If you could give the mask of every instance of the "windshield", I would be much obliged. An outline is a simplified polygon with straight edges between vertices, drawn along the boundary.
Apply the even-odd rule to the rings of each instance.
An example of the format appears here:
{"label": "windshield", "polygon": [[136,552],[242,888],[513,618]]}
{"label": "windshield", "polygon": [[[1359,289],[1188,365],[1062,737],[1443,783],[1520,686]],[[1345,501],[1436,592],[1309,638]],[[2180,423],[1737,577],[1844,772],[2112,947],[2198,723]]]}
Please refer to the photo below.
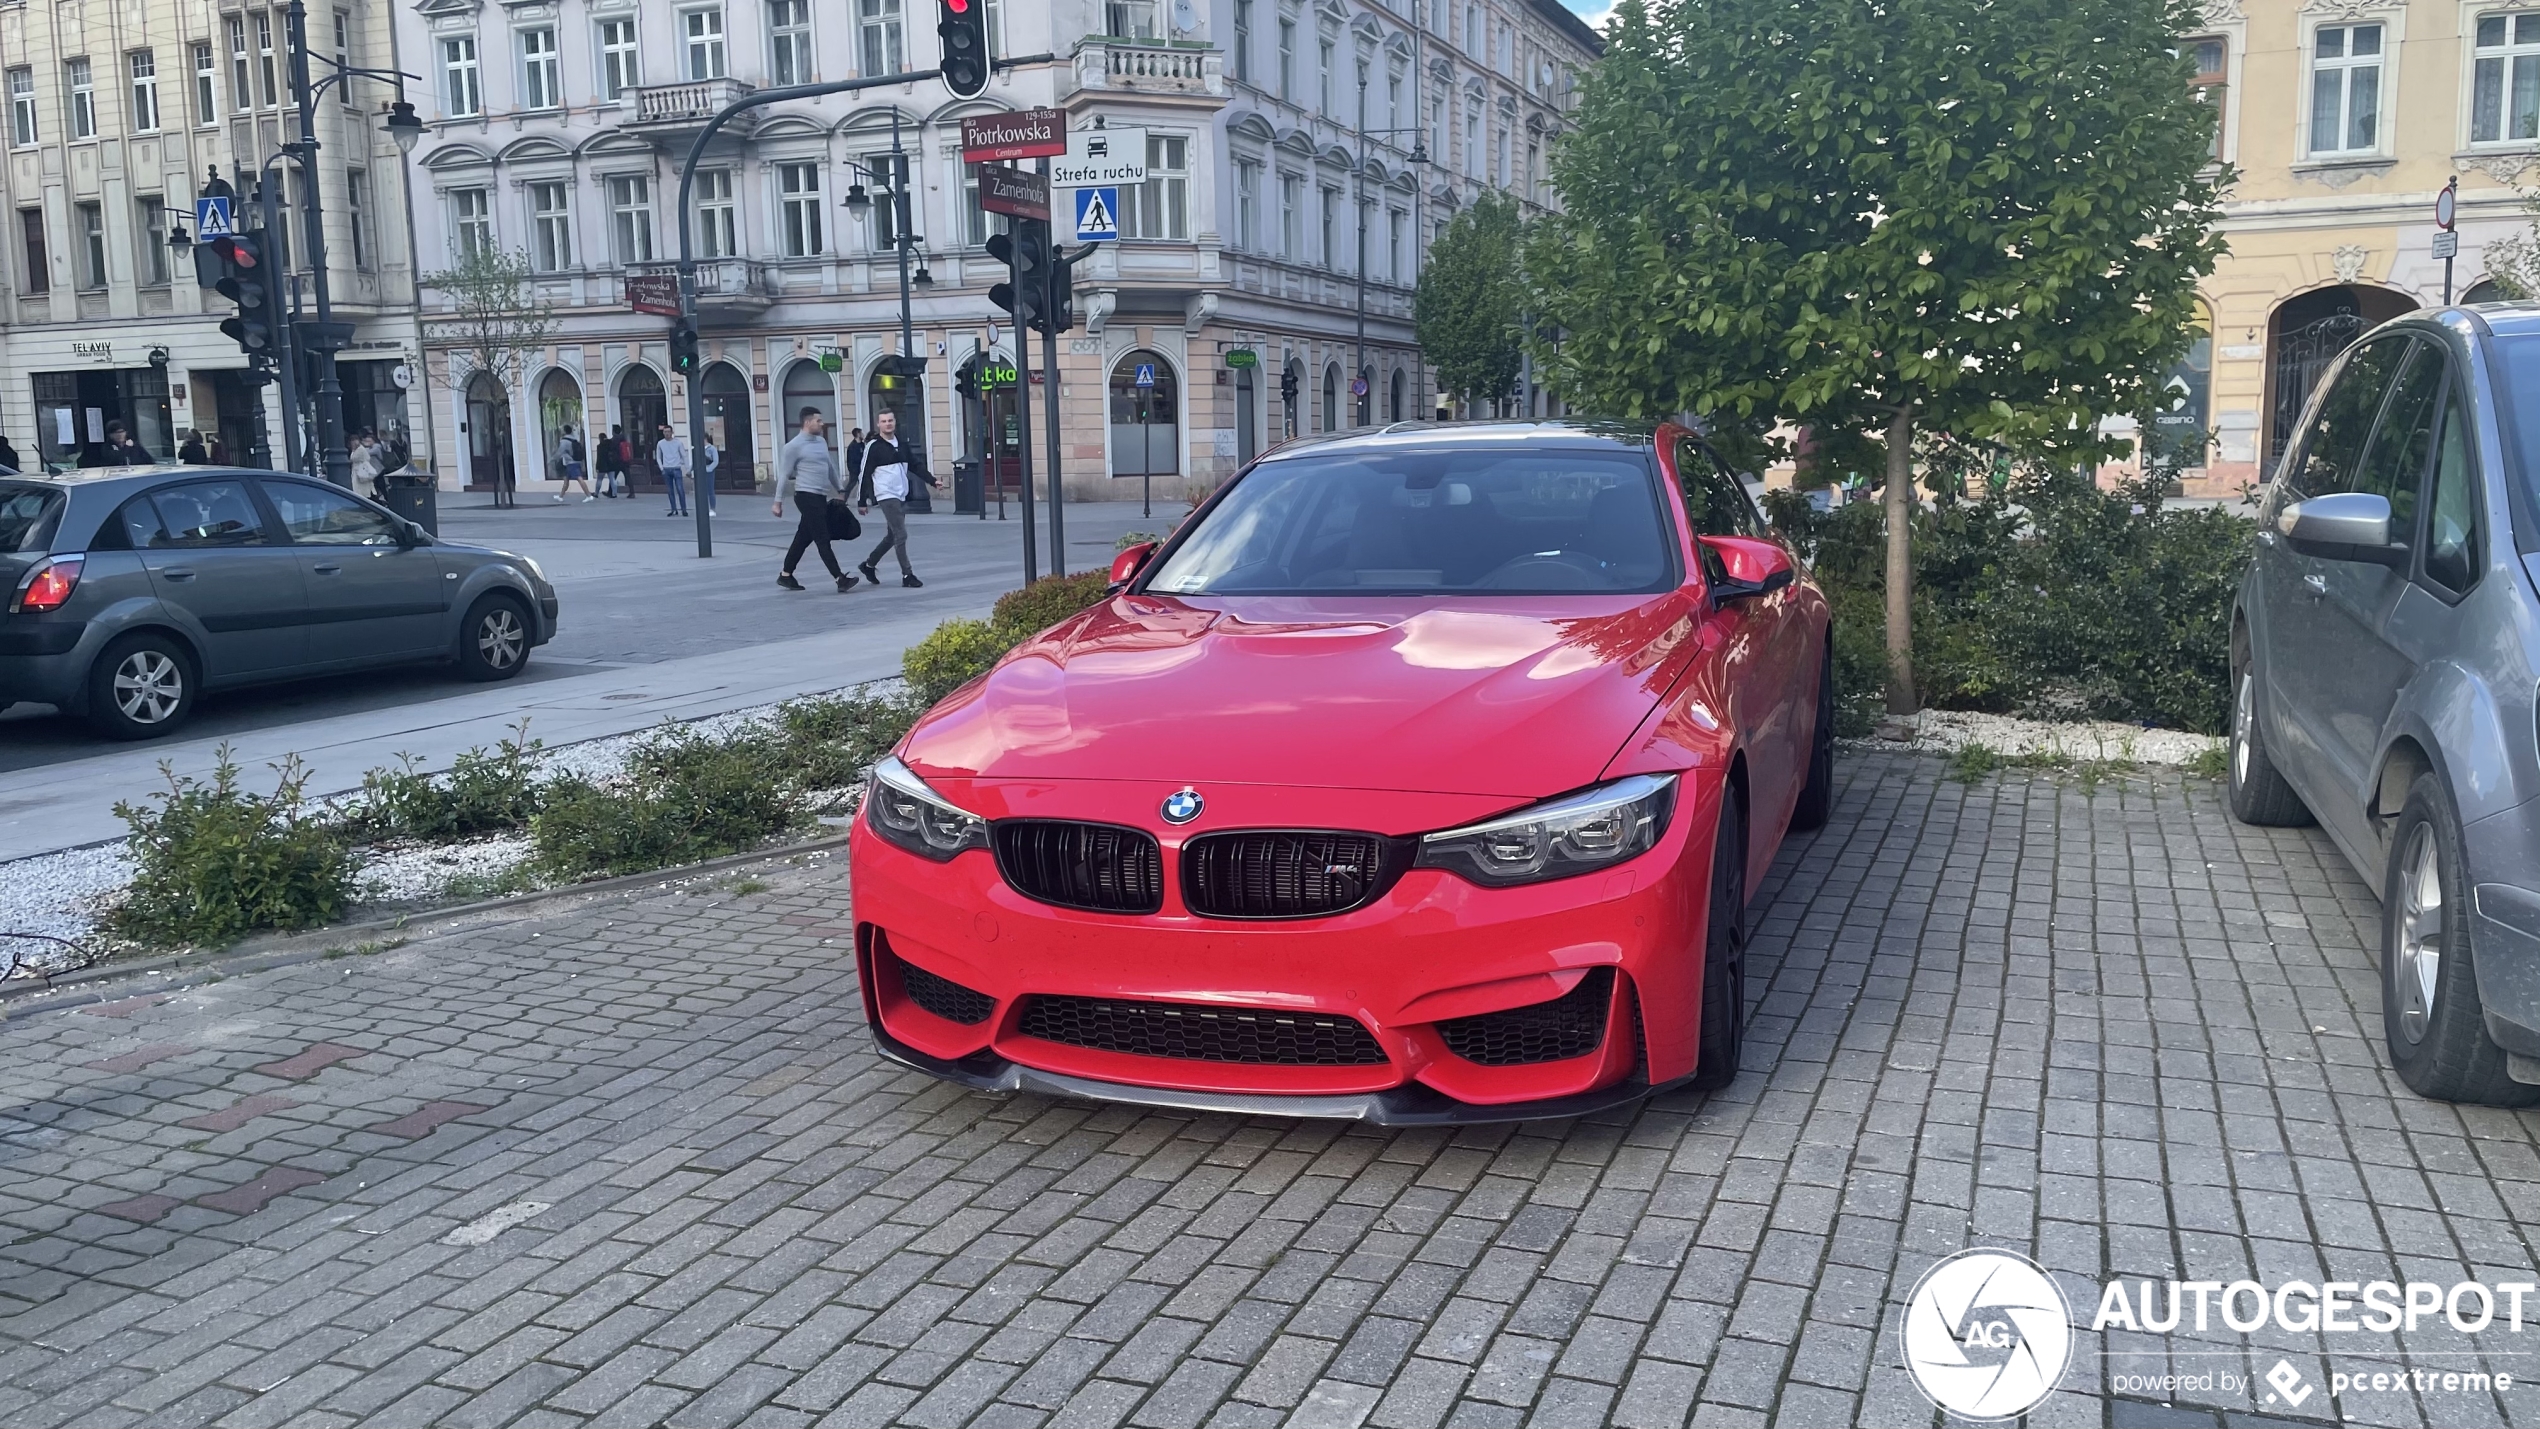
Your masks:
{"label": "windshield", "polygon": [[1427,593],[1605,594],[1662,590],[1673,584],[1675,562],[1647,456],[1622,450],[1531,447],[1312,454],[1262,463],[1244,477],[1164,559],[1145,589],[1181,595]]}
{"label": "windshield", "polygon": [[0,554],[49,550],[65,501],[62,492],[54,488],[11,485],[0,485]]}

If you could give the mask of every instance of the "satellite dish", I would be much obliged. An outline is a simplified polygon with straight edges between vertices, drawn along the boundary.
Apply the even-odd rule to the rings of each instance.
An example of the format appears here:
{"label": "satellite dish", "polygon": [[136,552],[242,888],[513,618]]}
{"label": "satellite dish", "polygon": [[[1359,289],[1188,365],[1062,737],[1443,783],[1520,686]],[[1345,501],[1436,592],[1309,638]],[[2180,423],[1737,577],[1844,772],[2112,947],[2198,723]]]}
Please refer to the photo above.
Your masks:
{"label": "satellite dish", "polygon": [[1179,33],[1188,34],[1196,31],[1200,23],[1195,0],[1173,0],[1171,11],[1172,27]]}

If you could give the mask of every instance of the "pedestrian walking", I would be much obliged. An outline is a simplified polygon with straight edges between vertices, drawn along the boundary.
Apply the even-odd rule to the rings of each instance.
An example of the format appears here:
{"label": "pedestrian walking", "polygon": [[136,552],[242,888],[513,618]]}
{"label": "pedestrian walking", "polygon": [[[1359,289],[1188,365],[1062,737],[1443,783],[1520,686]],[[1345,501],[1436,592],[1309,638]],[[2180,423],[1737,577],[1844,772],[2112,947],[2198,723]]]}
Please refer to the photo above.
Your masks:
{"label": "pedestrian walking", "polygon": [[865,579],[879,585],[878,564],[886,553],[896,553],[904,588],[920,588],[923,584],[911,566],[905,522],[905,503],[912,478],[937,485],[924,468],[923,458],[900,445],[896,429],[896,413],[888,408],[876,414],[876,428],[862,455],[866,487],[883,514],[887,534],[858,566]]}
{"label": "pedestrian walking", "polygon": [[621,454],[622,426],[611,428],[611,433],[599,440],[596,456],[599,494],[613,500],[619,495],[624,475],[625,465]]}
{"label": "pedestrian walking", "polygon": [[348,443],[348,479],[355,489],[367,488],[375,499],[385,502],[386,496],[380,461],[382,455],[373,433],[366,429],[357,429]]}
{"label": "pedestrian walking", "polygon": [[690,514],[685,479],[689,464],[688,454],[684,443],[674,435],[673,428],[665,422],[658,428],[658,438],[652,452],[652,458],[665,483],[669,504],[668,515],[675,517]]}
{"label": "pedestrian walking", "polygon": [[21,470],[19,455],[14,447],[4,435],[0,435],[0,469],[10,474],[18,474]]}
{"label": "pedestrian walking", "polygon": [[853,589],[857,578],[844,572],[832,548],[834,515],[844,514],[846,494],[838,468],[825,439],[825,420],[817,407],[805,406],[799,411],[797,435],[785,443],[778,456],[774,514],[783,515],[789,495],[798,517],[798,526],[787,551],[777,584],[788,590],[805,589],[794,573],[805,550],[816,545],[821,561],[841,592]]}
{"label": "pedestrian walking", "polygon": [[716,475],[719,468],[720,453],[710,436],[701,439],[699,455],[700,487],[710,518],[716,514]]}
{"label": "pedestrian walking", "polygon": [[[178,458],[182,464],[199,466],[211,464],[211,456],[201,433],[197,429],[188,428],[184,433]],[[8,463],[14,470],[14,459]],[[5,439],[0,439],[0,445],[5,445]]]}
{"label": "pedestrian walking", "polygon": [[864,475],[863,453],[868,443],[867,434],[860,426],[851,429],[843,454],[843,471],[848,489],[854,493],[860,511],[869,512],[872,504],[870,486]]}
{"label": "pedestrian walking", "polygon": [[597,498],[586,476],[582,443],[576,437],[574,428],[568,424],[561,428],[555,453],[561,486],[554,498],[561,504],[577,482],[583,486],[585,504]]}

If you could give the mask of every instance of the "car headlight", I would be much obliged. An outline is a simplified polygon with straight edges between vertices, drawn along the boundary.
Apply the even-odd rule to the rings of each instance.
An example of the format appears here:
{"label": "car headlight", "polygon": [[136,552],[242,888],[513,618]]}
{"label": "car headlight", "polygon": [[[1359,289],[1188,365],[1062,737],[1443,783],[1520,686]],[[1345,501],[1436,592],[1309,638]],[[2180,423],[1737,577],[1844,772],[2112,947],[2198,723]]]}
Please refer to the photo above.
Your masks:
{"label": "car headlight", "polygon": [[517,557],[522,562],[531,576],[540,584],[552,586],[552,583],[540,564],[533,558],[525,556]]}
{"label": "car headlight", "polygon": [[899,847],[937,861],[948,861],[965,850],[988,847],[988,822],[947,802],[896,757],[885,757],[871,771],[864,806],[868,825],[876,834]]}
{"label": "car headlight", "polygon": [[1423,835],[1415,866],[1441,868],[1484,886],[1507,886],[1552,880],[1600,870],[1650,851],[1664,833],[1676,793],[1676,775],[1634,775],[1480,823]]}

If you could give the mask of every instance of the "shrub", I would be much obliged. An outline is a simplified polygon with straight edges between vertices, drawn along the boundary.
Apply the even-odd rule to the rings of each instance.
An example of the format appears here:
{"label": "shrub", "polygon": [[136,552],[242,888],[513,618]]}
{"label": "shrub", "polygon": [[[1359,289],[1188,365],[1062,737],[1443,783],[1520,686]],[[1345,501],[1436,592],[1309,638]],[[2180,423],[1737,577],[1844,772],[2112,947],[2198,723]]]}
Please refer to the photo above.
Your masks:
{"label": "shrub", "polygon": [[131,827],[130,855],[139,869],[112,922],[118,933],[151,944],[224,944],[255,930],[313,927],[338,917],[352,896],[356,862],[338,832],[310,811],[303,796],[307,773],[295,755],[276,767],[278,779],[274,793],[266,797],[241,791],[229,746],[223,744],[210,781],[176,775],[165,762],[160,767],[170,787],[146,805],[118,801],[113,811]]}
{"label": "shrub", "polygon": [[341,820],[346,834],[356,838],[404,837],[443,842],[527,827],[541,797],[537,769],[543,745],[527,739],[526,719],[491,752],[481,747],[457,755],[447,776],[438,780],[416,768],[415,756],[400,753],[397,769],[374,769],[364,776],[362,797]]}
{"label": "shrub", "polygon": [[550,781],[530,828],[540,866],[557,876],[640,872],[718,857],[748,849],[789,828],[800,815],[792,782],[783,777],[780,740],[762,730],[711,739],[691,729],[671,728],[657,733],[632,751],[622,774],[603,783],[568,774]]}
{"label": "shrub", "polygon": [[872,696],[859,694],[798,700],[779,706],[774,732],[779,764],[798,791],[806,794],[851,787],[871,764],[890,752],[923,708],[906,695]]}
{"label": "shrub", "polygon": [[1103,600],[1108,583],[1107,567],[1066,576],[1045,577],[999,598],[992,611],[991,626],[1010,648]]}
{"label": "shrub", "polygon": [[991,668],[1013,642],[1001,640],[987,621],[960,618],[944,622],[903,653],[903,673],[913,697],[921,708],[932,705],[975,676]]}

